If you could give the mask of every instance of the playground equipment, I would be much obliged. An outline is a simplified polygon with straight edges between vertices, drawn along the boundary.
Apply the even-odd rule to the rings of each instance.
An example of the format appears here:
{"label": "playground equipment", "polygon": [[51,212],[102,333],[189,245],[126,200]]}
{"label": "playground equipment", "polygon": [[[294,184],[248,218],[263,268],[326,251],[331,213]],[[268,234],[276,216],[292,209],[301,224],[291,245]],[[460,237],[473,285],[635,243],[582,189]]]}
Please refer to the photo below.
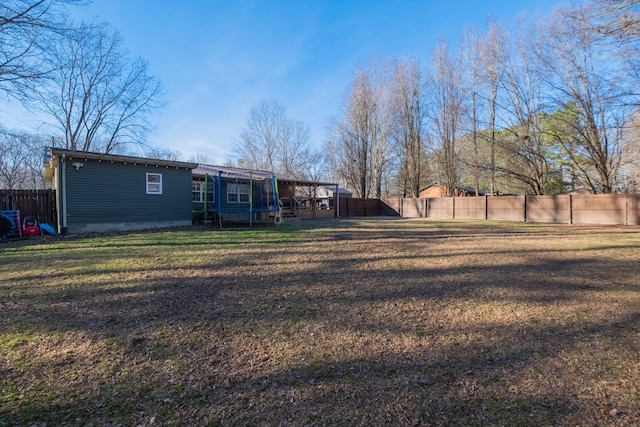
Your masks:
{"label": "playground equipment", "polygon": [[[256,223],[266,223],[271,222],[275,224],[282,222],[281,206],[279,202],[278,193],[277,179],[273,173],[268,177],[259,177],[255,179],[252,170],[245,173],[237,171],[218,171],[215,181],[217,188],[216,194],[215,209],[220,228],[223,228],[223,221],[239,223],[248,223],[250,228]],[[224,193],[227,200],[222,199]]]}
{"label": "playground equipment", "polygon": [[[206,165],[200,164],[193,172],[192,194],[193,206],[193,223],[205,222],[218,225],[222,228],[228,224],[246,224],[250,227],[255,223],[279,224],[286,220],[295,220],[309,218],[333,218],[339,209],[338,188],[337,184],[276,177],[274,172],[237,168],[239,167]],[[326,189],[323,194],[319,187],[336,188],[330,195]]]}
{"label": "playground equipment", "polygon": [[25,236],[40,236],[42,233],[37,217],[34,215],[26,215],[23,219],[22,231]]}
{"label": "playground equipment", "polygon": [[44,232],[55,236],[57,233],[55,229],[50,225],[44,223],[40,223],[36,215],[26,215],[22,218],[19,210],[0,210],[0,240],[6,240],[12,238],[21,238],[26,236],[31,237],[42,236]]}
{"label": "playground equipment", "polygon": [[22,229],[20,219],[20,210],[5,210],[0,212],[0,240],[3,240],[14,237],[22,237]]}
{"label": "playground equipment", "polygon": [[218,225],[222,228],[229,224],[247,225],[251,227],[256,223],[268,223],[279,224],[282,220],[282,210],[278,195],[278,183],[274,172],[260,171],[231,167],[204,165],[200,165],[194,172],[194,222],[202,221]]}
{"label": "playground equipment", "polygon": [[40,223],[40,227],[42,231],[49,234],[54,236],[58,234],[57,233],[55,229],[51,225],[43,223]]}

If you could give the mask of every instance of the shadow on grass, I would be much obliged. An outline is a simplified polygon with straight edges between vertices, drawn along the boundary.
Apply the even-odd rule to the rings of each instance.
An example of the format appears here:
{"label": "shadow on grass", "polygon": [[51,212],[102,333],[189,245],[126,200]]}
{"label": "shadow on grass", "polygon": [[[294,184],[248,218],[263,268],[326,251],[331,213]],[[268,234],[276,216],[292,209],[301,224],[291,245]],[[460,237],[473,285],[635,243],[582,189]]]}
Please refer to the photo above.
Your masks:
{"label": "shadow on grass", "polygon": [[[179,274],[183,269],[170,266],[102,269],[93,271],[90,264],[73,273],[65,271],[54,273],[30,271],[22,274],[20,286],[7,287],[9,297],[3,308],[6,318],[33,322],[33,327],[63,331],[78,330],[100,331],[101,325],[112,324],[118,318],[136,319],[139,323],[172,320],[183,315],[187,322],[197,313],[204,315],[219,306],[227,310],[223,315],[240,309],[238,315],[243,315],[244,304],[265,309],[257,314],[264,320],[304,320],[310,305],[321,307],[326,303],[336,305],[346,311],[357,305],[394,301],[421,300],[430,302],[449,303],[461,300],[534,303],[588,302],[592,293],[619,291],[639,292],[632,275],[638,273],[638,266],[625,260],[601,259],[596,269],[591,259],[560,259],[538,254],[526,264],[436,267],[371,269],[372,261],[366,257],[342,257],[295,271],[279,270],[277,260],[281,253],[277,251],[261,251],[262,261],[257,262],[252,255],[246,257],[238,256],[231,261],[210,263],[204,258],[203,265],[192,267],[188,277]],[[515,255],[516,251],[473,251],[456,253],[448,256],[455,257],[482,254],[486,256]],[[280,306],[299,307],[292,311],[273,309]],[[372,255],[379,261],[388,261],[393,257]],[[269,269],[261,271],[261,263],[267,265],[275,261]],[[101,282],[95,278],[106,274],[108,280]],[[66,284],[57,286],[55,282],[64,280]],[[311,250],[306,256],[314,257]],[[404,262],[412,257],[402,257]]]}
{"label": "shadow on grass", "polygon": [[[158,260],[161,265],[106,271],[88,265],[55,273],[27,271],[14,281],[2,285],[2,335],[23,337],[23,341],[3,345],[3,378],[0,425],[27,424],[40,421],[62,424],[178,424],[459,425],[556,425],[561,424],[632,425],[640,421],[640,393],[637,388],[639,355],[638,265],[616,253],[633,247],[604,243],[597,248],[610,256],[578,257],[575,250],[500,249],[453,243],[443,255],[413,230],[384,231],[372,226],[372,231],[327,230],[321,237],[338,243],[330,248],[304,245],[290,249],[286,241],[233,254],[233,262],[218,263],[225,253],[208,253],[197,266],[179,267],[179,258],[192,244],[175,244],[174,261]],[[371,241],[404,239],[410,249],[398,255],[371,247]],[[444,229],[441,235],[467,237],[474,233]],[[428,256],[433,261],[453,259],[447,266],[418,262]],[[476,228],[481,237],[499,232]],[[47,342],[40,351],[32,336]],[[282,264],[292,253],[298,257]],[[25,251],[23,262],[34,253]],[[31,357],[20,353],[35,350]]]}

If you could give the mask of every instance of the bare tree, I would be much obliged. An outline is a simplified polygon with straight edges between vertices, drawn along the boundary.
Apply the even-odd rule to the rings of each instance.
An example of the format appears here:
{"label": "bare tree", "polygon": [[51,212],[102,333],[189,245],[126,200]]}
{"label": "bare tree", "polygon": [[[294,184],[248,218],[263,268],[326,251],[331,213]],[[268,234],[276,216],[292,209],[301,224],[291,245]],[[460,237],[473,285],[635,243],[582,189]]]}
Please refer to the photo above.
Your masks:
{"label": "bare tree", "polygon": [[522,22],[518,24],[519,30],[513,31],[512,43],[503,56],[501,87],[504,93],[503,113],[507,137],[500,142],[501,150],[507,155],[506,161],[496,166],[496,170],[522,183],[534,194],[544,194],[550,172],[548,147],[543,128],[543,121],[545,114],[543,102],[545,76],[543,71],[542,58],[545,53],[543,32],[537,23],[529,24]]}
{"label": "bare tree", "polygon": [[42,171],[42,156],[45,144],[43,138],[22,132],[14,132],[3,129],[0,129],[0,188],[13,189],[39,189],[45,187]]}
{"label": "bare tree", "polygon": [[[146,147],[143,152],[145,157],[156,159],[160,159],[174,161],[181,161],[183,157],[181,152],[177,150],[172,150],[167,148],[153,147]],[[200,163],[205,163],[204,161]]]}
{"label": "bare tree", "polygon": [[13,189],[21,188],[25,179],[24,168],[25,158],[26,154],[23,143],[17,135],[6,132],[0,133],[0,166],[0,188]]}
{"label": "bare tree", "polygon": [[332,158],[333,167],[343,184],[348,188],[353,190],[356,197],[364,198],[370,196],[369,167],[370,143],[370,115],[374,105],[372,88],[368,77],[362,69],[357,69],[348,94],[344,99],[342,116],[333,122],[326,151]]}
{"label": "bare tree", "polygon": [[[365,110],[372,108],[368,104],[364,95],[369,93],[367,82],[361,77],[361,81],[356,80],[352,84],[350,95],[345,101],[343,108],[343,116],[333,122],[326,150],[331,159],[332,167],[338,176],[343,185],[352,190],[356,197],[364,198],[370,196],[369,168],[368,168],[370,149],[370,139],[368,133],[368,117]],[[362,96],[354,96],[356,91],[361,92]]]}
{"label": "bare tree", "polygon": [[372,61],[368,67],[358,66],[355,71],[354,78],[349,91],[344,100],[342,116],[333,123],[327,151],[333,156],[333,163],[342,182],[358,197],[364,198],[373,197],[382,197],[395,157],[392,142],[392,113],[390,99],[390,84],[388,63]]}
{"label": "bare tree", "polygon": [[583,20],[585,10],[588,10],[589,26],[593,31],[606,36],[612,36],[625,43],[629,42],[633,43],[637,43],[640,36],[640,0],[592,0],[586,9],[581,7],[571,12],[573,20]]}
{"label": "bare tree", "polygon": [[388,187],[391,176],[391,171],[395,166],[397,158],[397,150],[394,143],[393,133],[394,129],[393,84],[393,70],[389,61],[379,63],[372,63],[371,68],[372,80],[374,84],[375,101],[372,119],[371,150],[371,177],[370,182],[372,183],[375,197],[380,198],[389,195]]}
{"label": "bare tree", "polygon": [[610,49],[603,49],[598,35],[588,30],[590,25],[584,25],[589,13],[580,14],[580,19],[575,19],[576,14],[564,12],[559,13],[551,23],[549,31],[552,56],[547,56],[547,66],[552,77],[553,90],[552,97],[557,106],[561,107],[570,102],[575,106],[575,114],[570,122],[565,124],[574,130],[567,135],[578,135],[578,140],[567,140],[558,135],[559,140],[575,167],[580,173],[583,184],[594,192],[610,193],[615,190],[617,176],[621,167],[623,148],[622,131],[627,120],[628,110],[627,106],[633,103],[630,97],[632,89],[625,86],[624,72],[619,66],[623,63],[614,56],[616,52]]}
{"label": "bare tree", "polygon": [[637,110],[630,116],[628,125],[624,129],[624,133],[622,137],[623,141],[621,168],[620,190],[624,192],[640,192],[640,111]]}
{"label": "bare tree", "polygon": [[307,178],[310,173],[312,158],[312,153],[310,148],[311,134],[310,127],[300,120],[289,119],[283,135],[283,141],[277,146],[278,160],[278,170],[286,175],[300,179]]}
{"label": "bare tree", "polygon": [[462,128],[461,124],[464,112],[463,107],[464,95],[461,89],[461,78],[459,70],[459,65],[451,55],[446,43],[440,42],[432,55],[433,65],[433,73],[430,80],[428,102],[431,107],[428,115],[432,124],[437,156],[440,169],[449,196],[454,195],[455,188],[458,178],[458,164],[456,148],[456,141],[460,136]]}
{"label": "bare tree", "polygon": [[268,101],[264,100],[251,109],[247,123],[233,149],[236,163],[240,166],[255,169],[272,171],[292,177],[302,179],[307,177],[311,155],[310,143],[310,128],[302,122],[288,118],[283,107],[276,101]]}
{"label": "bare tree", "polygon": [[483,68],[481,54],[482,50],[482,46],[479,35],[474,30],[468,30],[463,36],[461,47],[462,79],[463,89],[466,94],[467,102],[471,104],[467,107],[469,124],[468,129],[469,130],[472,149],[471,161],[464,161],[465,165],[472,167],[473,184],[476,197],[480,192],[480,182],[483,165],[483,160],[481,156],[480,137],[480,116],[481,105],[483,100],[481,91],[483,84],[482,72]]}
{"label": "bare tree", "polygon": [[64,135],[66,149],[111,153],[121,151],[128,145],[144,145],[147,133],[152,129],[147,119],[153,111],[161,106],[159,99],[161,91],[159,82],[149,74],[147,62],[139,58],[131,58],[123,48],[120,36],[105,23],[65,32],[51,48],[48,53],[48,59],[55,67],[45,88],[38,93],[36,106],[52,116],[57,127]]}
{"label": "bare tree", "polygon": [[498,104],[498,92],[502,76],[502,72],[500,65],[502,62],[502,56],[506,48],[506,38],[502,29],[495,20],[490,20],[488,34],[484,40],[479,44],[480,56],[483,63],[485,71],[484,77],[488,86],[489,111],[488,130],[488,134],[490,149],[490,159],[489,168],[491,175],[490,191],[492,195],[497,194],[496,179],[496,133],[497,131],[496,120]]}
{"label": "bare tree", "polygon": [[424,178],[423,172],[424,144],[424,118],[425,114],[424,97],[425,82],[418,62],[414,57],[404,61],[399,61],[395,64],[392,99],[393,104],[394,126],[393,130],[399,151],[399,172],[398,179],[400,183],[403,197],[418,197]]}
{"label": "bare tree", "polygon": [[321,150],[316,149],[310,151],[309,158],[309,163],[307,169],[307,178],[312,181],[321,182],[333,179],[331,172],[331,163],[330,156],[328,156]]}
{"label": "bare tree", "polygon": [[283,129],[286,125],[286,117],[284,109],[278,102],[264,100],[251,109],[246,127],[241,132],[239,141],[237,141],[233,149],[235,159],[240,166],[248,168],[263,170],[275,171],[276,167],[276,154],[277,146],[282,140]]}
{"label": "bare tree", "polygon": [[[195,155],[193,155],[187,160],[190,162],[200,164],[210,165],[214,164],[213,160],[212,159],[208,154],[203,153],[199,153]],[[180,157],[176,157],[175,160],[181,160],[181,155]]]}
{"label": "bare tree", "polygon": [[81,3],[80,1],[68,0],[3,0],[0,4],[0,91],[21,101],[25,101],[35,87],[52,68],[50,64],[44,61],[42,53],[54,35],[65,28],[65,5]]}

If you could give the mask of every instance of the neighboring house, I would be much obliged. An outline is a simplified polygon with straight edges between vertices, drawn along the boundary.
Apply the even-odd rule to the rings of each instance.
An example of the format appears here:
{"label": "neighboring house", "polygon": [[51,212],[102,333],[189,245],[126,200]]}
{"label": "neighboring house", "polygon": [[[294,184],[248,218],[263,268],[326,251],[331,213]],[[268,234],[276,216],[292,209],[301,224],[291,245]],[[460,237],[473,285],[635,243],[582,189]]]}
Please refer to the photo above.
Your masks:
{"label": "neighboring house", "polygon": [[47,148],[45,154],[45,178],[56,191],[58,233],[79,233],[130,230],[192,225],[192,170],[198,165],[193,163],[162,160],[51,148]]}
{"label": "neighboring house", "polygon": [[[317,196],[323,198],[334,198],[336,194],[336,188],[334,187],[321,186],[317,188]],[[340,198],[352,198],[353,194],[352,192],[346,189],[342,188],[338,188],[338,194]]]}
{"label": "neighboring house", "polygon": [[316,195],[320,208],[325,209],[334,209],[338,204],[338,198],[344,199],[353,197],[353,193],[346,189],[337,187],[323,186],[319,186],[316,191]]}
{"label": "neighboring house", "polygon": [[[420,190],[419,194],[419,198],[434,198],[447,197],[447,189],[446,185],[438,183],[434,183]],[[454,188],[454,192],[453,196],[458,197],[475,196],[475,189],[467,187],[461,187],[457,186]],[[486,193],[483,191],[479,191],[479,196],[484,196]]]}
{"label": "neighboring house", "polygon": [[592,194],[594,193],[590,190],[585,188],[579,188],[571,191],[567,194],[574,195],[585,195]]}

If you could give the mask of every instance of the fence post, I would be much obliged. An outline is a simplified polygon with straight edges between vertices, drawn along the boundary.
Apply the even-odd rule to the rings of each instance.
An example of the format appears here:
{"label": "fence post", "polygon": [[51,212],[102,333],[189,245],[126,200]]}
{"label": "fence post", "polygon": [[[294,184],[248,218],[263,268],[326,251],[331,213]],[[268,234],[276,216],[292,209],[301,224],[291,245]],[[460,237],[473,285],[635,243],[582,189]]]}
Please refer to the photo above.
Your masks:
{"label": "fence post", "polygon": [[455,211],[456,207],[455,200],[455,196],[452,196],[452,219],[454,219],[456,218]]}
{"label": "fence post", "polygon": [[527,194],[523,195],[523,222],[527,222]]}
{"label": "fence post", "polygon": [[489,195],[485,194],[485,220],[488,220],[488,196]]}
{"label": "fence post", "polygon": [[627,194],[625,197],[625,225],[629,225],[629,197]]}
{"label": "fence post", "polygon": [[573,201],[572,196],[573,195],[569,194],[569,224],[573,224]]}

